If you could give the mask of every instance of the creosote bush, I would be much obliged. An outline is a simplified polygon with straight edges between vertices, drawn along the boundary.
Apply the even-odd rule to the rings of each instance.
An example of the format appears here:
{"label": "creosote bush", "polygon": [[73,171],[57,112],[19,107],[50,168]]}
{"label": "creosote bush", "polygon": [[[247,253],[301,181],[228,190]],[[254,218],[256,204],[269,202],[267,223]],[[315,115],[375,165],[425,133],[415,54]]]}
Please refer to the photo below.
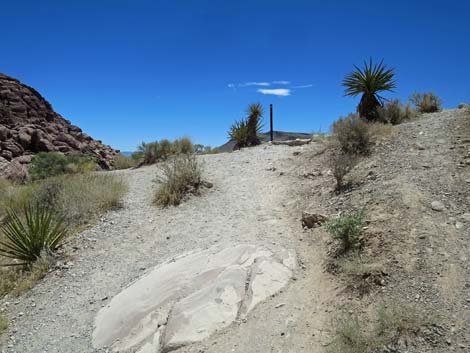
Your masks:
{"label": "creosote bush", "polygon": [[422,113],[430,113],[437,112],[441,110],[442,102],[438,96],[431,92],[425,93],[417,93],[413,94],[410,98],[411,103],[415,106],[418,111]]}
{"label": "creosote bush", "polygon": [[363,219],[363,212],[358,212],[356,213],[342,215],[327,222],[326,225],[326,230],[336,239],[340,241],[342,247],[342,251],[346,252],[350,250],[359,246],[362,239],[363,227],[364,222]]}
{"label": "creosote bush", "polygon": [[183,154],[191,154],[195,152],[195,148],[190,138],[186,137],[183,137],[172,141],[165,139],[148,143],[142,142],[142,144],[138,147],[138,151],[134,154],[133,154],[132,158],[140,160],[141,163],[146,165],[153,164],[160,161],[164,161],[173,156]]}
{"label": "creosote bush", "polygon": [[14,265],[30,265],[38,260],[43,253],[50,254],[56,250],[68,232],[62,221],[50,209],[36,205],[25,208],[23,215],[18,214],[14,211],[9,210],[7,220],[1,228],[1,232],[6,240],[0,240],[0,255],[19,261],[10,263]]}
{"label": "creosote bush", "polygon": [[33,157],[29,169],[29,173],[32,179],[35,180],[43,179],[64,174],[72,174],[88,172],[96,169],[96,164],[88,157],[72,155],[65,155],[55,152],[40,152]]}
{"label": "creosote bush", "polygon": [[347,154],[354,155],[367,154],[369,151],[372,144],[372,140],[369,128],[369,124],[360,118],[355,114],[349,114],[347,117],[341,118],[332,125],[333,138],[339,143],[339,145],[342,151]]}
{"label": "creosote bush", "polygon": [[186,196],[193,194],[197,194],[201,185],[202,169],[195,157],[188,155],[183,155],[173,158],[161,166],[161,170],[162,176],[156,178],[160,184],[155,195],[155,204],[162,206],[167,206],[171,205],[176,206],[180,204]]}
{"label": "creosote bush", "polygon": [[114,168],[119,170],[122,169],[127,169],[135,167],[139,164],[137,159],[132,157],[133,156],[128,156],[121,154],[119,154],[115,156],[114,161],[114,165],[113,163]]}
{"label": "creosote bush", "polygon": [[401,103],[397,98],[395,100],[388,102],[382,107],[378,108],[378,113],[381,121],[390,123],[393,125],[397,125],[407,121],[411,120],[416,117],[416,111],[409,104],[405,105]]}

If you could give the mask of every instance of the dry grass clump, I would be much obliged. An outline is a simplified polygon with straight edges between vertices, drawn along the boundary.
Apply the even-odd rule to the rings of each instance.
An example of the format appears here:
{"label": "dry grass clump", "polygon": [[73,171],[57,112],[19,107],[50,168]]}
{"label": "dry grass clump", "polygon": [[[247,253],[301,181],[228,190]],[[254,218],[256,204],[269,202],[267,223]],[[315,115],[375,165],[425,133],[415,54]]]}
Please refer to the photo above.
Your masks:
{"label": "dry grass clump", "polygon": [[417,93],[413,94],[410,98],[411,103],[415,106],[418,111],[422,113],[431,113],[440,111],[442,108],[442,100],[438,96],[431,92],[425,93]]}
{"label": "dry grass clump", "polygon": [[332,156],[330,160],[330,166],[334,177],[336,181],[336,186],[335,191],[338,193],[344,190],[347,186],[344,182],[344,178],[350,171],[355,165],[357,161],[355,156],[342,153],[339,153]]}
{"label": "dry grass clump", "polygon": [[175,206],[180,204],[184,198],[191,194],[198,194],[202,181],[202,169],[194,156],[185,155],[174,158],[161,166],[162,177],[158,177],[157,180],[160,184],[155,195],[155,204],[162,206],[167,206],[171,205]]}
{"label": "dry grass clump", "polygon": [[393,125],[397,125],[407,121],[411,120],[416,117],[417,113],[415,109],[412,108],[409,104],[405,105],[401,103],[398,99],[388,102],[382,107],[378,108],[378,114],[381,121],[389,123]]}
{"label": "dry grass clump", "polygon": [[4,314],[0,313],[0,334],[7,330],[9,325],[8,320]]}
{"label": "dry grass clump", "polygon": [[195,147],[190,138],[188,137],[183,137],[172,141],[165,139],[148,143],[143,142],[138,148],[138,152],[133,154],[132,158],[139,160],[140,163],[147,165],[156,163],[160,161],[164,161],[173,156],[184,154],[191,154],[195,152]]}
{"label": "dry grass clump", "polygon": [[349,114],[347,117],[341,118],[332,125],[333,138],[337,141],[343,153],[351,155],[363,155],[369,153],[372,143],[372,139],[368,123],[355,114]]}
{"label": "dry grass clump", "polygon": [[[336,333],[335,338],[329,347],[329,351],[333,353],[374,353],[383,351],[387,347],[393,347],[393,349],[399,347],[401,343],[419,334],[420,330],[424,327],[431,324],[431,319],[415,307],[398,303],[393,303],[386,305],[380,305],[376,311],[375,318],[361,317],[345,312],[340,315],[334,323]],[[402,351],[398,349],[396,351]]]}

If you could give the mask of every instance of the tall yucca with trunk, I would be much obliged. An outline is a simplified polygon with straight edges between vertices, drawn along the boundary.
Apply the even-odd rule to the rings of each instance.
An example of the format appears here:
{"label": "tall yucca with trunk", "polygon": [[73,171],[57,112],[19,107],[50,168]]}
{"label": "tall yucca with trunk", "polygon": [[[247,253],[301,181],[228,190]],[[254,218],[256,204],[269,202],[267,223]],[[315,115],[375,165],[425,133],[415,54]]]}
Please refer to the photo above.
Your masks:
{"label": "tall yucca with trunk", "polygon": [[263,109],[261,103],[255,103],[248,106],[247,113],[248,115],[247,120],[248,140],[248,144],[252,146],[261,144],[258,135],[262,128],[262,124],[261,119],[263,115]]}
{"label": "tall yucca with trunk", "polygon": [[388,91],[392,91],[396,86],[396,82],[394,79],[395,74],[393,68],[389,68],[383,63],[383,59],[380,63],[376,64],[370,59],[369,64],[366,60],[364,63],[364,67],[360,68],[354,65],[355,70],[346,76],[342,83],[345,88],[345,95],[354,97],[360,94],[363,94],[357,109],[360,116],[370,121],[374,121],[379,120],[378,108],[383,105],[383,99],[378,94],[379,92]]}

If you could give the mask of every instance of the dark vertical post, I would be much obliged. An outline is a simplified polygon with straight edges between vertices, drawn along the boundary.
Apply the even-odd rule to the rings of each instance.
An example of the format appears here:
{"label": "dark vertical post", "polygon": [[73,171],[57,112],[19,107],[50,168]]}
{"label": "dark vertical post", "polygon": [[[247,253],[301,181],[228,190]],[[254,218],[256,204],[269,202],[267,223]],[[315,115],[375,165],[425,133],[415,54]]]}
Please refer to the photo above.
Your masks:
{"label": "dark vertical post", "polygon": [[270,140],[272,143],[273,139],[273,106],[274,105],[270,104]]}

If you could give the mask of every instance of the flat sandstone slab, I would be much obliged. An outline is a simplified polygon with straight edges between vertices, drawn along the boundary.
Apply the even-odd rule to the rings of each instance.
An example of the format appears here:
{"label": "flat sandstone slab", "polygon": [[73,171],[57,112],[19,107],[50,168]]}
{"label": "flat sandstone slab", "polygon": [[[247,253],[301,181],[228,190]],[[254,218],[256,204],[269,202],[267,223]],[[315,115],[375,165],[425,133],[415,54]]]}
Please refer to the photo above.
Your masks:
{"label": "flat sandstone slab", "polygon": [[202,340],[216,331],[228,326],[237,318],[246,316],[257,304],[282,289],[289,281],[296,263],[295,253],[284,249],[277,254],[257,246],[243,244],[221,250],[215,247],[202,251],[191,252],[160,265],[117,295],[96,316],[93,337],[93,345],[97,348],[109,346],[116,352],[158,353],[171,351],[185,345]]}

